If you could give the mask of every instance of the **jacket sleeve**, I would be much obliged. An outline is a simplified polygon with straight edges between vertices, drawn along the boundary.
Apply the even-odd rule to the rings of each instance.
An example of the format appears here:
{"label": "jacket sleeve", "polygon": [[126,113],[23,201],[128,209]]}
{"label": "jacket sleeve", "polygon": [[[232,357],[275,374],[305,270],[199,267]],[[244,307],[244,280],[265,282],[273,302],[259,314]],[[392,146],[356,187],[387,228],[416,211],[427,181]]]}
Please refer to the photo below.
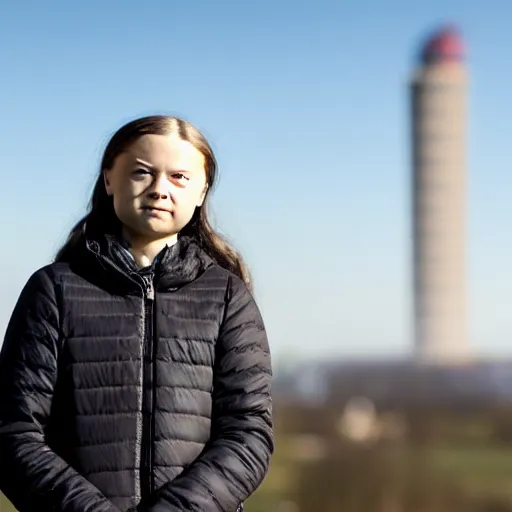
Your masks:
{"label": "jacket sleeve", "polygon": [[45,268],[34,273],[22,291],[8,325],[0,356],[0,489],[20,512],[50,511],[67,512],[113,512],[118,510],[97,489],[54,452],[45,442],[45,432],[50,414],[53,392],[57,377],[59,330],[59,315],[54,284]]}
{"label": "jacket sleeve", "polygon": [[153,512],[176,512],[185,510],[201,512],[235,512],[238,506],[256,490],[263,480],[268,470],[270,458],[274,448],[273,437],[271,388],[271,366],[268,342],[260,312],[242,280],[233,278],[226,314],[217,343],[217,356],[214,377],[212,431],[212,438],[200,456],[180,476],[157,491],[157,500],[149,510]]}

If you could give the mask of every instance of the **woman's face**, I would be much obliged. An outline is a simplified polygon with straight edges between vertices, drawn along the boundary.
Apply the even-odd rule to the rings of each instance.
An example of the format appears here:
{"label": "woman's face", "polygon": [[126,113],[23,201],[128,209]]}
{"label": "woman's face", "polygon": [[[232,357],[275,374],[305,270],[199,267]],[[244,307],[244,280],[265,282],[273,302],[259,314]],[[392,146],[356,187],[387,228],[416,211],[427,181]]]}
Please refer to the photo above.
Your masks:
{"label": "woman's face", "polygon": [[167,238],[173,238],[191,219],[196,207],[201,206],[207,189],[206,183],[205,158],[193,145],[173,135],[143,135],[133,143],[115,159],[112,168],[104,170],[104,177],[107,194],[113,197],[114,209],[129,236],[145,240],[147,242]]}

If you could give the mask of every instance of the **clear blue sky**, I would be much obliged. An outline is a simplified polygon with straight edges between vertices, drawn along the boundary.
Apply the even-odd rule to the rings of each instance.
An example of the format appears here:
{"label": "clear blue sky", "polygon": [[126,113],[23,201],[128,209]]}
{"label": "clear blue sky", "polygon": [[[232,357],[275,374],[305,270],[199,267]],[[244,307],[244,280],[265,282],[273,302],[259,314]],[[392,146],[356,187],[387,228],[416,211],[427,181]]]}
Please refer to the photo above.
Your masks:
{"label": "clear blue sky", "polygon": [[405,354],[410,346],[410,255],[408,111],[407,85],[419,45],[428,32],[444,21],[456,21],[467,40],[471,78],[470,105],[470,222],[469,273],[471,342],[479,353],[512,356],[512,271],[512,186],[511,169],[512,69],[510,65],[512,4],[509,0],[432,0],[428,2],[321,0],[312,1],[262,0],[255,2],[197,0],[192,2],[119,0],[64,2],[5,2],[0,11],[0,61],[2,73],[0,103],[0,149],[2,157],[1,246],[3,268],[0,292],[0,328],[2,332],[21,288],[32,271],[48,262],[74,222],[84,211],[103,147],[112,132],[132,117],[159,112],[182,115],[198,125],[210,138],[221,165],[221,180],[212,202],[218,225],[244,253],[255,274],[257,298],[264,313],[276,361],[353,355],[366,357]]}

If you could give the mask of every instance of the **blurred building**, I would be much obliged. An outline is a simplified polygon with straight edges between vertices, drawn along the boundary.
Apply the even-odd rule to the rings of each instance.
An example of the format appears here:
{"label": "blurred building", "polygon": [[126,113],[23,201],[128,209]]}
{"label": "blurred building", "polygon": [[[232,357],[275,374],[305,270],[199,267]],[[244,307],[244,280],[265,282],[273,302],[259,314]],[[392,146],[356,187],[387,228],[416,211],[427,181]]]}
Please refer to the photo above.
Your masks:
{"label": "blurred building", "polygon": [[444,28],[430,36],[421,50],[418,68],[414,72],[411,85],[411,111],[413,185],[414,303],[415,350],[418,360],[439,363],[465,362],[469,355],[466,315],[465,238],[466,230],[466,90],[467,78],[461,37],[454,28]]}
{"label": "blurred building", "polygon": [[416,364],[412,361],[373,361],[346,362],[330,368],[328,392],[324,396],[324,401],[342,407],[349,403],[356,397],[364,397],[380,408],[387,409],[416,408],[433,406],[446,407],[451,409],[482,408],[512,403],[512,361],[474,361],[466,365],[432,364]]}

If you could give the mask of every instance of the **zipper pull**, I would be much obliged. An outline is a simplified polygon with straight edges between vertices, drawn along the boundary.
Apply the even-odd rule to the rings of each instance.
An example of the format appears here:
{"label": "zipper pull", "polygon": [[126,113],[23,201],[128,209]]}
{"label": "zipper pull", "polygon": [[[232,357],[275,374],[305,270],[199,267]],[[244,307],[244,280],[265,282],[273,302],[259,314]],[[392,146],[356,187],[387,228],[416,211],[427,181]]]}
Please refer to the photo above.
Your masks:
{"label": "zipper pull", "polygon": [[146,283],[146,298],[149,300],[154,300],[155,293],[154,290],[153,281],[151,277],[145,279]]}

